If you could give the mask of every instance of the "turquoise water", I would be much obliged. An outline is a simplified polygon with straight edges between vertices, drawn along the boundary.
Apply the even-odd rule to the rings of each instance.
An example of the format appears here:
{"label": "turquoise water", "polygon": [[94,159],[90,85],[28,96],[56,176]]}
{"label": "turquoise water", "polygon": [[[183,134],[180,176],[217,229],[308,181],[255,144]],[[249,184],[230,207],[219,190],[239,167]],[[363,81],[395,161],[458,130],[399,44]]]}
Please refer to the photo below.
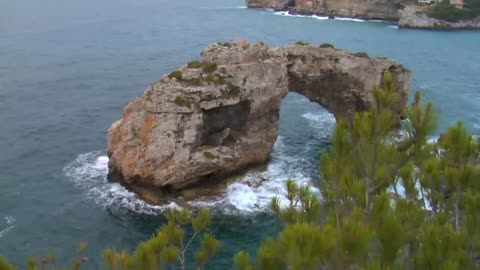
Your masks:
{"label": "turquoise water", "polygon": [[[147,205],[117,185],[106,182],[106,131],[112,122],[120,118],[123,108],[130,99],[141,94],[148,85],[189,60],[197,58],[201,49],[216,41],[243,38],[253,41],[262,40],[275,47],[300,40],[318,43],[329,42],[340,48],[394,58],[413,71],[412,89],[418,89],[438,106],[441,119],[439,132],[461,118],[473,134],[480,135],[480,33],[471,31],[443,32],[400,30],[388,23],[321,20],[313,18],[288,17],[266,11],[245,9],[241,0],[177,1],[151,0],[104,0],[100,1],[46,0],[1,0],[0,6],[0,252],[18,263],[27,255],[47,254],[51,249],[62,260],[72,255],[78,241],[88,242],[87,256],[91,258],[88,269],[97,269],[99,263],[95,258],[103,248],[112,246],[130,250],[140,241],[148,238],[164,221],[160,215],[162,208]],[[317,157],[329,142],[329,134],[334,124],[333,118],[319,106],[298,95],[290,94],[282,103],[280,136],[271,161],[264,171],[251,173],[232,185],[220,197],[193,202],[197,206],[209,207],[216,213],[212,231],[222,243],[223,250],[215,259],[216,269],[229,269],[234,251],[241,249],[254,250],[260,239],[275,234],[278,228],[274,219],[264,212],[271,197],[282,192],[282,184],[289,176],[309,185],[317,181]],[[254,181],[261,176],[269,181],[257,188],[247,187],[245,181]]]}

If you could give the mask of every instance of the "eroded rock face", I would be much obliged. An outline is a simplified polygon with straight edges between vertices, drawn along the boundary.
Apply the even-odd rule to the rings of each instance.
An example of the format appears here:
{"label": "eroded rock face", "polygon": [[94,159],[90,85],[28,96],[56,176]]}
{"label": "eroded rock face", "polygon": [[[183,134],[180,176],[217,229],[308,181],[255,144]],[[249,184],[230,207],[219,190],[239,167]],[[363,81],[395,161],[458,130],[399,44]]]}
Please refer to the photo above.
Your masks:
{"label": "eroded rock face", "polygon": [[257,7],[270,8],[278,10],[288,10],[293,13],[306,14],[312,14],[332,16],[351,17],[367,19],[398,20],[399,16],[398,11],[404,7],[401,0],[346,0],[262,0],[246,0],[246,5],[249,7]]}
{"label": "eroded rock face", "polygon": [[321,48],[317,45],[291,45],[279,48],[269,48],[261,42],[252,46],[246,41],[237,41],[222,44],[213,44],[201,53],[201,63],[191,63],[149,87],[142,96],[129,103],[123,112],[123,118],[112,125],[108,132],[109,179],[120,181],[150,201],[156,202],[152,198],[200,184],[205,184],[254,165],[263,164],[269,159],[278,131],[280,102],[290,89],[304,95],[312,101],[317,102],[336,116],[351,116],[354,112],[369,109],[372,89],[379,84],[385,71],[390,71],[405,102],[411,74],[400,65],[388,59],[373,59],[355,56],[345,51],[331,48]]}
{"label": "eroded rock face", "polygon": [[404,28],[429,29],[480,29],[480,17],[475,18],[470,20],[464,20],[456,22],[451,22],[430,17],[425,13],[419,12],[417,8],[411,7],[406,7],[401,13],[400,19],[398,23],[399,27]]}
{"label": "eroded rock face", "polygon": [[269,8],[277,10],[283,10],[287,8],[290,5],[294,3],[294,0],[246,0],[246,3],[247,7],[254,8]]}

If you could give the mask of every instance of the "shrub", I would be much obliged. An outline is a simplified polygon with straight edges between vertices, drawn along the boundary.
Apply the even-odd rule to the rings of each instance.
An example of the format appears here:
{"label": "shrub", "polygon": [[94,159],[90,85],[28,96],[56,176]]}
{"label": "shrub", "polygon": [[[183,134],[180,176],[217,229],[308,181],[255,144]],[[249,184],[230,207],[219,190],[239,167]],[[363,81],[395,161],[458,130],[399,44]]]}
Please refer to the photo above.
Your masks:
{"label": "shrub", "polygon": [[172,72],[167,76],[170,78],[176,78],[178,80],[182,80],[182,72],[178,70]]}
{"label": "shrub", "polygon": [[214,72],[217,68],[217,64],[215,63],[205,63],[202,68],[202,70],[206,73],[210,73]]}
{"label": "shrub", "polygon": [[202,84],[202,79],[198,78],[194,78],[188,81],[189,86],[190,85],[195,86],[201,86]]}
{"label": "shrub", "polygon": [[197,60],[193,61],[192,61],[188,63],[188,67],[191,68],[200,68],[202,65],[203,64],[199,61],[195,61]]}
{"label": "shrub", "polygon": [[204,79],[205,81],[209,83],[213,83],[218,85],[222,85],[225,84],[225,79],[217,74],[208,74]]}
{"label": "shrub", "polygon": [[191,108],[191,107],[193,104],[194,103],[190,100],[184,98],[180,96],[176,96],[175,100],[174,101],[175,104],[179,106]]}
{"label": "shrub", "polygon": [[435,6],[429,14],[431,17],[452,22],[456,22],[466,18],[468,17],[466,12],[457,8],[452,5],[450,5],[448,1],[444,1],[435,5]]}
{"label": "shrub", "polygon": [[232,97],[236,97],[240,95],[241,89],[240,87],[233,84],[229,82],[227,84],[227,88],[229,89],[228,91],[228,95]]}
{"label": "shrub", "polygon": [[368,58],[368,59],[370,58],[368,54],[369,53],[363,52],[359,52],[352,54],[357,57],[364,58]]}
{"label": "shrub", "polygon": [[324,43],[320,45],[320,48],[334,48],[334,46],[332,44],[328,43]]}
{"label": "shrub", "polygon": [[294,44],[303,46],[310,45],[310,43],[301,41],[298,41]]}
{"label": "shrub", "polygon": [[204,151],[203,153],[204,157],[210,160],[212,160],[218,158],[218,157],[208,151]]}
{"label": "shrub", "polygon": [[231,46],[229,42],[218,42],[219,45],[226,47],[230,47]]}

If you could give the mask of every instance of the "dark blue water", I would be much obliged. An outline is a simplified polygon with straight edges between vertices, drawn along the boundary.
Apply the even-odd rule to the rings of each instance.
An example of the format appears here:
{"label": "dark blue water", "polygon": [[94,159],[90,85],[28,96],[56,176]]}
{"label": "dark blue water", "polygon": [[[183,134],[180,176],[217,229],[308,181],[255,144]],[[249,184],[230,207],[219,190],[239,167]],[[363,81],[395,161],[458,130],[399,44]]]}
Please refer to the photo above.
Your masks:
{"label": "dark blue water", "polygon": [[[146,205],[117,185],[106,183],[105,134],[111,123],[121,117],[122,110],[129,100],[143,93],[145,88],[164,74],[197,57],[200,50],[212,42],[243,38],[251,41],[262,40],[275,47],[300,40],[318,43],[329,42],[340,48],[394,58],[413,71],[412,89],[419,89],[427,99],[436,103],[440,117],[440,132],[460,118],[474,134],[480,135],[480,33],[471,31],[439,32],[396,29],[387,23],[367,23],[286,17],[263,11],[244,9],[242,0],[176,1],[154,0],[79,0],[0,0],[0,253],[19,263],[28,255],[41,255],[53,250],[62,261],[74,252],[76,242],[83,241],[88,243],[87,255],[92,258],[89,269],[97,269],[95,258],[106,247],[115,246],[121,249],[131,249],[140,241],[149,237],[163,222],[160,208]],[[328,135],[333,125],[333,118],[320,107],[297,95],[289,95],[282,104],[280,140],[275,147],[272,161],[264,172],[253,172],[233,185],[220,197],[196,203],[201,206],[210,207],[216,213],[212,231],[222,243],[222,252],[214,259],[217,269],[229,268],[234,251],[240,249],[254,250],[259,240],[277,231],[275,220],[263,212],[271,197],[282,191],[282,182],[289,176],[306,183],[316,180],[317,157],[328,142]],[[260,176],[270,180],[254,190],[243,183]]]}

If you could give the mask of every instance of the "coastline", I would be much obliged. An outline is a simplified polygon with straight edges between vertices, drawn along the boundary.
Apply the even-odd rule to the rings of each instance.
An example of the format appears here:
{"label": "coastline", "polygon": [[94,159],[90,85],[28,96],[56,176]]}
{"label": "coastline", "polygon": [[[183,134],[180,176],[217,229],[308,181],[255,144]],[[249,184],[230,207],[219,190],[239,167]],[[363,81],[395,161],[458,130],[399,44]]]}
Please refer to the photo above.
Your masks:
{"label": "coastline", "polygon": [[400,29],[409,29],[424,30],[441,31],[480,30],[480,17],[470,20],[465,21],[453,22],[438,19],[431,17],[424,13],[418,13],[416,8],[407,6],[405,9],[399,11],[399,18],[374,16],[349,16],[335,15],[315,12],[296,10],[287,7],[282,9],[256,6],[250,6],[247,4],[246,8],[269,11],[277,15],[292,17],[314,18],[320,20],[338,20],[358,22],[379,22],[395,24]]}

